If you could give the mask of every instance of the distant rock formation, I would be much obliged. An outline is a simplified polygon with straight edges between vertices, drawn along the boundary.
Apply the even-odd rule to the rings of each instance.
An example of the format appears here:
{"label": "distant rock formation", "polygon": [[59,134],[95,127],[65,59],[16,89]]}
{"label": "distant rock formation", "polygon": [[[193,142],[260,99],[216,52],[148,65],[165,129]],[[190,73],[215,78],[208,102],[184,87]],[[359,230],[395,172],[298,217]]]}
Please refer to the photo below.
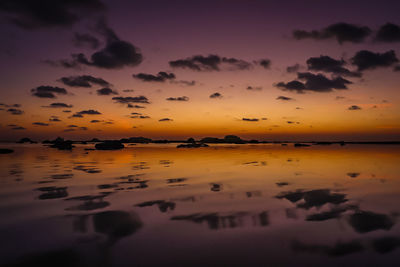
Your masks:
{"label": "distant rock formation", "polygon": [[15,152],[13,151],[15,150],[9,149],[0,148],[0,154],[7,154]]}
{"label": "distant rock formation", "polygon": [[176,147],[179,148],[196,148],[205,147],[209,147],[207,144],[203,143],[190,143],[188,144],[181,144]]}
{"label": "distant rock formation", "polygon": [[26,138],[23,138],[16,142],[17,143],[21,143],[19,144],[26,143],[32,143],[30,144],[38,143],[34,141],[29,138],[25,137]]}
{"label": "distant rock formation", "polygon": [[114,150],[123,149],[124,147],[124,146],[121,141],[115,140],[111,141],[107,141],[100,143],[96,144],[95,147],[98,150]]}

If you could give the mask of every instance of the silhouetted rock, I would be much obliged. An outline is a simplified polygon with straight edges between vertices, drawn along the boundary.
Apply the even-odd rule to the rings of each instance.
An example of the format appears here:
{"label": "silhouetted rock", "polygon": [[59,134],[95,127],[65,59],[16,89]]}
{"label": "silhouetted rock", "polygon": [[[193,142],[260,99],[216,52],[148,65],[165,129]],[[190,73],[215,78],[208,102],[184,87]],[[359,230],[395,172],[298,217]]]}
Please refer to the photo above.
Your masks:
{"label": "silhouetted rock", "polygon": [[132,137],[128,138],[124,138],[120,140],[122,144],[123,143],[145,143],[145,144],[153,142],[151,141],[153,140],[148,138],[142,137]]}
{"label": "silhouetted rock", "polygon": [[7,154],[15,152],[13,151],[15,150],[9,149],[0,148],[0,154]]}
{"label": "silhouetted rock", "polygon": [[188,138],[186,142],[189,143],[195,143],[196,142],[194,138]]}
{"label": "silhouetted rock", "polygon": [[60,150],[70,150],[74,147],[72,144],[73,142],[69,140],[65,140],[62,138],[61,137],[57,137],[55,140],[51,141],[46,140],[41,143],[46,144],[51,144],[50,147],[52,148],[56,148]]}
{"label": "silhouetted rock", "polygon": [[106,142],[96,144],[95,147],[98,150],[116,150],[124,148],[124,146],[121,141],[104,141]]}
{"label": "silhouetted rock", "polygon": [[205,147],[209,147],[207,144],[203,143],[190,143],[188,144],[181,144],[176,147],[179,148],[196,148]]}
{"label": "silhouetted rock", "polygon": [[234,135],[228,135],[224,137],[225,144],[226,143],[232,143],[239,144],[243,144],[246,142],[239,137]]}
{"label": "silhouetted rock", "polygon": [[26,137],[21,139],[16,143],[21,143],[19,144],[25,143],[29,143],[33,144],[34,143],[38,143],[34,141],[33,141],[29,138]]}
{"label": "silhouetted rock", "polygon": [[311,145],[308,144],[300,143],[296,143],[295,142],[294,147],[308,147]]}

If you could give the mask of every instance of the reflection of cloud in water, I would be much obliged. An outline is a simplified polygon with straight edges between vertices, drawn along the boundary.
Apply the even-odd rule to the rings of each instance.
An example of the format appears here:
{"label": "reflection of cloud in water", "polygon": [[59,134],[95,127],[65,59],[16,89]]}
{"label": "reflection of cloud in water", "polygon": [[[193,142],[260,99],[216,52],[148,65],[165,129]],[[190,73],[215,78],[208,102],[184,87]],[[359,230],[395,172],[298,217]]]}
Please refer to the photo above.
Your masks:
{"label": "reflection of cloud in water", "polygon": [[284,198],[294,203],[299,201],[303,198],[304,202],[298,204],[297,207],[307,209],[314,207],[319,207],[324,205],[328,203],[333,204],[339,204],[347,201],[345,194],[333,193],[328,189],[319,189],[307,191],[299,190],[287,192],[283,192],[276,196],[276,198],[280,199]]}
{"label": "reflection of cloud in water", "polygon": [[68,201],[82,201],[85,203],[67,208],[65,209],[69,211],[77,210],[86,211],[104,208],[110,205],[111,204],[103,199],[112,193],[106,192],[105,192],[99,195],[89,195],[74,197],[66,199]]}
{"label": "reflection of cloud in water", "polygon": [[210,183],[211,188],[209,189],[214,192],[218,192],[222,190],[223,187],[222,184],[214,183]]}
{"label": "reflection of cloud in water", "polygon": [[351,178],[355,178],[359,176],[361,174],[357,172],[350,172],[346,174],[348,175],[346,176],[349,176]]}
{"label": "reflection of cloud in water", "polygon": [[298,241],[294,241],[292,245],[292,249],[297,252],[302,252],[322,254],[335,257],[340,256],[349,255],[347,254],[357,253],[365,250],[365,248],[360,241],[338,242],[332,246],[327,245],[311,244],[306,244]]}
{"label": "reflection of cloud in water", "polygon": [[96,173],[100,173],[103,172],[99,169],[93,166],[79,165],[77,166],[75,166],[74,169],[77,170],[84,171],[84,172],[92,174]]}
{"label": "reflection of cloud in water", "polygon": [[244,226],[244,220],[247,216],[252,221],[253,225],[265,226],[269,225],[269,219],[268,212],[264,211],[263,212],[252,214],[247,213],[249,212],[235,212],[226,214],[214,213],[199,213],[187,215],[173,216],[170,220],[185,221],[189,221],[200,224],[206,222],[209,228],[210,229],[215,230],[227,228],[235,228]]}
{"label": "reflection of cloud in water", "polygon": [[176,204],[173,202],[161,200],[155,200],[153,201],[149,201],[140,203],[135,205],[135,206],[140,207],[147,207],[155,205],[157,205],[161,213],[162,212],[167,212],[168,210],[172,210],[171,211],[175,209]]}
{"label": "reflection of cloud in water", "polygon": [[40,194],[38,198],[42,200],[50,199],[63,198],[68,196],[67,187],[42,187],[35,189],[37,190],[46,193]]}
{"label": "reflection of cloud in water", "polygon": [[348,221],[355,231],[359,233],[365,233],[370,232],[376,230],[390,230],[395,223],[393,218],[387,215],[383,214],[376,213],[368,211],[357,211],[349,217]]}

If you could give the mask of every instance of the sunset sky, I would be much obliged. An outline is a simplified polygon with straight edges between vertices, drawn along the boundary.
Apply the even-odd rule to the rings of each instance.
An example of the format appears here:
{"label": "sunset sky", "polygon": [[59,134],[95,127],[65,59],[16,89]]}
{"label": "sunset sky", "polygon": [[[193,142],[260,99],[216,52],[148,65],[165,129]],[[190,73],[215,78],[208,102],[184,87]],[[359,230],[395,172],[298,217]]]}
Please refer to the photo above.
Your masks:
{"label": "sunset sky", "polygon": [[24,136],[39,140],[61,136],[68,139],[115,138],[142,136],[158,139],[181,139],[234,134],[246,139],[271,140],[400,140],[400,134],[400,1],[394,1],[209,1],[186,1],[68,0],[56,1],[2,0],[0,4],[0,31],[2,38],[0,45],[0,140],[16,140]]}

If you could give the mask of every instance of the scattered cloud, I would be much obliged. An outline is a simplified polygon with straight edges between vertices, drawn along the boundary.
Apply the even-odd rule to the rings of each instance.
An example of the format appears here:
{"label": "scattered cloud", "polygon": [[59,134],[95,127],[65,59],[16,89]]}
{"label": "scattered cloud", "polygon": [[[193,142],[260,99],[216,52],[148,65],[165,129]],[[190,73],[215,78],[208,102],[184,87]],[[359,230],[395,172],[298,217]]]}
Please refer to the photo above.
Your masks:
{"label": "scattered cloud", "polygon": [[254,122],[258,122],[260,120],[256,118],[242,118],[242,121]]}
{"label": "scattered cloud", "polygon": [[348,110],[361,110],[362,108],[360,106],[356,105],[351,105],[353,106],[348,107]]}
{"label": "scattered cloud", "polygon": [[223,97],[222,94],[221,94],[217,92],[212,94],[208,97],[214,99],[218,98],[222,98]]}
{"label": "scattered cloud", "polygon": [[278,100],[286,101],[290,101],[295,100],[293,98],[284,96],[279,96],[275,99]]}
{"label": "scattered cloud", "polygon": [[172,119],[168,118],[163,118],[158,120],[160,121],[158,122],[163,122],[174,121]]}
{"label": "scattered cloud", "polygon": [[99,89],[97,90],[97,94],[100,95],[118,95],[118,92],[111,89],[112,88],[104,87],[106,88]]}
{"label": "scattered cloud", "polygon": [[182,97],[171,97],[165,99],[168,101],[189,101],[189,97],[185,96],[180,96]]}
{"label": "scattered cloud", "polygon": [[7,109],[7,112],[11,113],[13,115],[20,115],[24,114],[24,111],[20,110],[21,109],[9,108],[11,109]]}
{"label": "scattered cloud", "polygon": [[72,108],[73,106],[74,105],[69,105],[65,103],[57,102],[55,103],[51,103],[51,104],[47,106],[43,106],[41,107],[50,108]]}
{"label": "scattered cloud", "polygon": [[375,37],[375,41],[392,43],[395,42],[399,42],[400,40],[400,27],[397,25],[390,23],[386,23],[380,27]]}
{"label": "scattered cloud", "polygon": [[352,24],[344,23],[339,23],[333,24],[327,27],[320,30],[304,31],[306,30],[297,30],[293,31],[293,37],[298,40],[307,39],[321,40],[330,39],[336,39],[340,45],[345,42],[358,43],[364,42],[365,40],[372,32],[370,28],[365,26],[360,26]]}
{"label": "scattered cloud", "polygon": [[260,86],[249,86],[245,89],[247,90],[252,91],[261,91],[263,88]]}
{"label": "scattered cloud", "polygon": [[306,62],[309,70],[317,71],[321,71],[333,73],[333,74],[338,75],[353,77],[361,77],[362,74],[359,72],[355,72],[351,71],[344,67],[346,63],[343,59],[339,60],[334,59],[328,56],[324,56],[322,55],[319,57],[313,57],[309,58]]}
{"label": "scattered cloud", "polygon": [[41,126],[49,126],[49,124],[48,123],[38,122],[33,122],[32,125]]}
{"label": "scattered cloud", "polygon": [[366,50],[362,50],[357,52],[353,58],[351,58],[351,61],[353,65],[357,66],[359,72],[360,71],[361,71],[369,69],[375,69],[379,67],[388,67],[392,66],[399,61],[394,51],[392,50],[382,53],[377,53]]}
{"label": "scattered cloud", "polygon": [[144,103],[148,104],[150,103],[147,97],[143,96],[137,96],[135,97],[113,97],[112,99],[118,103],[124,104],[137,103]]}
{"label": "scattered cloud", "polygon": [[90,75],[84,75],[80,76],[75,76],[63,77],[58,80],[68,86],[75,87],[84,87],[91,88],[93,84],[106,87],[111,85],[110,83],[103,79],[102,78],[94,77]]}
{"label": "scattered cloud", "polygon": [[160,72],[156,75],[143,73],[133,74],[132,76],[137,79],[141,80],[145,82],[164,82],[168,80],[172,80],[176,78],[175,74],[174,73]]}
{"label": "scattered cloud", "polygon": [[99,0],[62,1],[46,1],[16,0],[2,0],[0,4],[0,11],[5,13],[10,22],[21,28],[29,30],[54,27],[69,27],[90,14],[100,12],[105,9],[104,4]]}
{"label": "scattered cloud", "polygon": [[296,63],[297,64],[292,65],[287,67],[286,70],[288,73],[295,73],[299,71],[300,67],[300,65]]}
{"label": "scattered cloud", "polygon": [[62,95],[66,95],[67,94],[67,90],[63,88],[50,86],[40,86],[33,89],[31,89],[32,96],[35,96],[41,98],[56,98],[56,94]]}
{"label": "scattered cloud", "polygon": [[248,62],[240,59],[233,58],[221,57],[217,55],[210,55],[206,56],[198,55],[194,55],[196,56],[189,57],[185,59],[179,59],[174,61],[170,61],[169,65],[174,68],[186,68],[191,70],[200,71],[219,71],[223,69],[226,70],[245,70],[250,69],[252,65]]}
{"label": "scattered cloud", "polygon": [[88,33],[81,33],[75,32],[73,38],[73,42],[76,47],[87,47],[93,49],[97,49],[100,45],[100,41],[94,36]]}

